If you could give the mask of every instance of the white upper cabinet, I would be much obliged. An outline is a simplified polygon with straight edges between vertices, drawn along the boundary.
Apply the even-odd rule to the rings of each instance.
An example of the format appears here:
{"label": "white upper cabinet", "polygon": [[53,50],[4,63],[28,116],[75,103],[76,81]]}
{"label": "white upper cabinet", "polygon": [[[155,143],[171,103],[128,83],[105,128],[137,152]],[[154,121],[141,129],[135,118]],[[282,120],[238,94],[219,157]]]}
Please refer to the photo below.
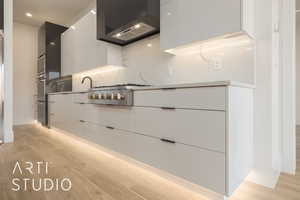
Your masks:
{"label": "white upper cabinet", "polygon": [[75,35],[72,29],[71,28],[67,30],[61,35],[61,72],[62,76],[70,75],[73,74],[74,69],[73,68],[73,67],[75,63],[75,54],[76,56],[75,49]]}
{"label": "white upper cabinet", "polygon": [[97,40],[96,35],[96,15],[92,13],[89,13],[82,18],[67,30],[62,36],[62,76],[64,76],[89,70],[99,67],[110,65],[122,66],[122,51],[121,47],[101,41]]}
{"label": "white upper cabinet", "polygon": [[236,33],[245,33],[252,37],[253,37],[253,0],[188,0],[184,1],[180,0],[161,0],[161,46],[162,50],[168,50],[187,45],[195,42],[204,41],[214,38],[226,35],[230,35]]}

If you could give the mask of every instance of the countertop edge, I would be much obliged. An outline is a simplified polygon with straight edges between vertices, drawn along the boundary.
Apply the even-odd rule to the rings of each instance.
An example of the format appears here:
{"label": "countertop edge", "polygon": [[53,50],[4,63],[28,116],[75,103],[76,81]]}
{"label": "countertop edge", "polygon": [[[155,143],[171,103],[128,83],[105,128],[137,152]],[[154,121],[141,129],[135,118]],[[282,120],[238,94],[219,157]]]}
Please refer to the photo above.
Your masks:
{"label": "countertop edge", "polygon": [[206,82],[196,83],[178,84],[160,85],[156,86],[142,87],[134,87],[131,89],[135,91],[150,90],[169,89],[173,89],[188,88],[207,87],[214,87],[227,86],[240,87],[244,88],[255,89],[255,85],[248,84],[235,81],[217,81],[215,82]]}
{"label": "countertop edge", "polygon": [[[177,84],[159,85],[155,86],[137,87],[129,87],[134,91],[152,90],[167,89],[173,89],[188,88],[207,87],[223,87],[221,86],[227,87],[225,86],[239,87],[253,89],[255,89],[255,85],[245,83],[234,81],[217,81],[213,82],[203,82],[195,83]],[[48,95],[70,94],[76,94],[87,93],[90,91],[88,90],[84,91],[78,91],[60,92],[48,93]]]}

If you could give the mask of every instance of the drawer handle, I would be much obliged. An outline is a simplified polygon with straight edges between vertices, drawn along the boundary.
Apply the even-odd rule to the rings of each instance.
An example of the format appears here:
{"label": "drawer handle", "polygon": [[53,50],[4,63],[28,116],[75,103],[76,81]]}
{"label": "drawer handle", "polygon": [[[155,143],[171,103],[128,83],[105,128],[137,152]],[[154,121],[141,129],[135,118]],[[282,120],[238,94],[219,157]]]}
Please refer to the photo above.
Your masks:
{"label": "drawer handle", "polygon": [[175,141],[163,138],[159,139],[163,142],[167,143],[176,144],[176,142]]}
{"label": "drawer handle", "polygon": [[174,107],[161,107],[161,109],[166,110],[176,110],[176,108]]}
{"label": "drawer handle", "polygon": [[87,121],[83,120],[80,120],[81,123],[85,123]]}
{"label": "drawer handle", "polygon": [[86,103],[81,102],[78,104],[83,105]]}
{"label": "drawer handle", "polygon": [[107,129],[114,130],[115,128],[110,126],[106,126]]}

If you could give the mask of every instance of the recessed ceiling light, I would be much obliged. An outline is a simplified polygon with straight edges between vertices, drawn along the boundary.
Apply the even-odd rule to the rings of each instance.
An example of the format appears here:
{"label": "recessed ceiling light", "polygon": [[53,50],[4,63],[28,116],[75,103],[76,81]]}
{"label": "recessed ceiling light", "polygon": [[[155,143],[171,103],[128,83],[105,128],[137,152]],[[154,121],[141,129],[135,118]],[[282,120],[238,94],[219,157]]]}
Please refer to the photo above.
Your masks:
{"label": "recessed ceiling light", "polygon": [[75,26],[71,26],[71,29],[74,30],[77,28]]}
{"label": "recessed ceiling light", "polygon": [[141,27],[141,25],[140,24],[136,24],[135,27],[137,29]]}
{"label": "recessed ceiling light", "polygon": [[92,14],[96,15],[96,11],[94,9],[90,11]]}
{"label": "recessed ceiling light", "polygon": [[153,44],[149,43],[148,42],[147,47],[152,47],[152,45]]}
{"label": "recessed ceiling light", "polygon": [[121,34],[119,33],[115,36],[117,37],[121,37]]}
{"label": "recessed ceiling light", "polygon": [[28,17],[32,17],[33,15],[30,13],[28,11],[25,15]]}

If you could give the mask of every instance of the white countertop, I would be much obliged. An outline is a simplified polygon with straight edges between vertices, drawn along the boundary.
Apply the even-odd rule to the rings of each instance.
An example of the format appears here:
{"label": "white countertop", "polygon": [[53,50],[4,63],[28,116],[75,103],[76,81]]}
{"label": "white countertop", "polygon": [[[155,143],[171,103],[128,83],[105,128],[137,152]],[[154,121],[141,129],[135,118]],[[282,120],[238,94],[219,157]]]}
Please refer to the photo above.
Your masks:
{"label": "white countertop", "polygon": [[[209,87],[228,86],[241,87],[246,88],[250,88],[254,89],[255,87],[255,85],[248,84],[234,81],[215,81],[213,82],[204,82],[194,83],[178,84],[158,85],[142,87],[131,87],[129,88],[136,91],[145,90],[156,90],[161,89],[180,88],[190,88],[205,87]],[[48,93],[48,95],[65,94],[87,93],[89,92],[89,90],[85,90],[83,91],[76,91],[64,92]]]}
{"label": "white countertop", "polygon": [[248,84],[243,83],[234,81],[215,81],[213,82],[203,82],[195,83],[177,84],[159,85],[155,86],[137,87],[132,87],[133,90],[154,90],[159,89],[178,88],[188,88],[205,87],[209,87],[228,86],[232,86],[237,87],[250,88],[254,89],[255,87],[254,85]]}

